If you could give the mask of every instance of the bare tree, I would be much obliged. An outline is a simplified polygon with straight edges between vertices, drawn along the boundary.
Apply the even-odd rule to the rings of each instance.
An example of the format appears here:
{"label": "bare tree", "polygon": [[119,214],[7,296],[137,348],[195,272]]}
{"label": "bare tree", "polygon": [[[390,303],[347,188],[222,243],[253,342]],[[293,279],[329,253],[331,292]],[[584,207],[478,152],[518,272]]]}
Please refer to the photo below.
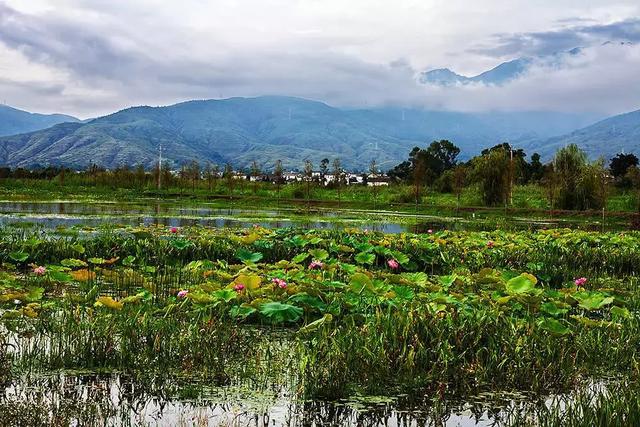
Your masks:
{"label": "bare tree", "polygon": [[274,178],[276,186],[278,202],[278,206],[279,206],[280,196],[280,191],[282,183],[283,177],[283,169],[282,162],[281,160],[277,160],[275,164],[274,171]]}
{"label": "bare tree", "polygon": [[552,217],[559,189],[560,182],[559,181],[559,177],[555,170],[553,163],[547,165],[545,172],[543,176],[542,183],[544,184],[545,192],[550,208],[550,217]]}
{"label": "bare tree", "polygon": [[187,174],[192,184],[192,191],[195,191],[196,185],[200,180],[201,178],[201,174],[200,165],[198,161],[196,160],[192,160],[188,166],[187,169]]}
{"label": "bare tree", "polygon": [[260,168],[258,164],[255,160],[252,162],[251,171],[251,175],[253,178],[253,194],[255,195],[257,191],[258,179],[261,173],[261,172]]}
{"label": "bare tree", "polygon": [[311,183],[313,176],[313,165],[311,161],[309,160],[305,160],[304,169],[304,175],[306,183],[306,193],[307,201],[309,204],[310,200],[310,189]]}
{"label": "bare tree", "polygon": [[234,171],[232,166],[230,163],[226,163],[224,167],[223,178],[225,179],[228,195],[231,199],[232,197],[233,190],[234,184]]}
{"label": "bare tree", "polygon": [[338,198],[338,207],[340,204],[340,190],[342,178],[342,171],[341,162],[339,158],[335,158],[332,163],[333,173],[333,177],[337,192]]}
{"label": "bare tree", "polygon": [[467,171],[464,165],[459,165],[454,168],[453,173],[453,190],[456,197],[457,204],[456,211],[459,210],[461,195],[466,183]]}
{"label": "bare tree", "polygon": [[210,193],[212,189],[212,183],[214,178],[213,175],[213,168],[211,162],[207,162],[203,172],[204,176],[204,178],[207,182],[207,188]]}
{"label": "bare tree", "polygon": [[[368,180],[372,178],[374,178],[374,179],[378,177],[378,170],[377,163],[375,159],[372,159],[369,165],[369,173]],[[377,209],[377,205],[378,187],[376,182],[374,181],[372,184],[374,196],[374,210]]]}

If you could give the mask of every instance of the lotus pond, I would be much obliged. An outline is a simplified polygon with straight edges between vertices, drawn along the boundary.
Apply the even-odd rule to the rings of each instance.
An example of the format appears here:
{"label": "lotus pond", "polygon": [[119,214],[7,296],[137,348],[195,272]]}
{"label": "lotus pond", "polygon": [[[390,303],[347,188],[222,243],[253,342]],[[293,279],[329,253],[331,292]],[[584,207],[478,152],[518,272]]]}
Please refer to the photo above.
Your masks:
{"label": "lotus pond", "polygon": [[156,226],[50,229],[10,227],[0,228],[0,384],[0,425],[373,425],[409,426],[438,425],[632,425],[640,422],[640,393],[637,351],[640,347],[638,272],[640,265],[640,232],[603,233],[562,229],[527,231],[438,231],[423,234],[367,232],[359,229],[317,230],[253,227],[233,229]]}

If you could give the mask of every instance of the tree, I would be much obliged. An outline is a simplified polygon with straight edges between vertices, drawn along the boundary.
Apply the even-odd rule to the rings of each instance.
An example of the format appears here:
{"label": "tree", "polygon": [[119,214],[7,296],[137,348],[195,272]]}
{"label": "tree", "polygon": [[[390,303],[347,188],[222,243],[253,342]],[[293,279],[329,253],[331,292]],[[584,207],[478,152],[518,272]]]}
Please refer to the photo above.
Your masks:
{"label": "tree", "polygon": [[403,161],[392,169],[387,172],[388,176],[396,181],[408,182],[411,180],[413,173],[412,165],[410,161]]}
{"label": "tree", "polygon": [[59,177],[60,177],[59,183],[61,187],[65,185],[65,167],[62,167],[60,171]]}
{"label": "tree", "polygon": [[389,171],[389,176],[397,180],[408,182],[413,182],[415,196],[419,196],[419,191],[423,185],[432,185],[436,179],[440,177],[445,171],[450,170],[457,164],[457,157],[461,150],[448,140],[442,140],[440,141],[434,141],[425,149],[414,147],[409,154],[408,160],[399,164]]}
{"label": "tree", "polygon": [[160,177],[161,181],[166,188],[170,188],[171,186],[175,184],[175,179],[173,175],[171,170],[171,166],[166,162],[163,162],[161,168],[160,173]]}
{"label": "tree", "polygon": [[342,180],[342,175],[343,173],[341,165],[341,161],[339,158],[335,158],[332,163],[332,168],[333,178],[337,192],[338,200],[338,206],[340,203],[340,191]]}
{"label": "tree", "polygon": [[260,168],[255,159],[252,163],[251,170],[251,175],[254,179],[253,184],[253,191],[254,195],[256,194],[257,190],[257,185],[258,177],[260,176],[261,172]]}
{"label": "tree", "polygon": [[467,174],[467,168],[463,165],[457,165],[453,170],[453,191],[456,196],[457,205],[456,209],[459,209],[461,195],[464,188],[466,184]]}
{"label": "tree", "polygon": [[427,166],[436,176],[440,176],[444,171],[452,169],[457,165],[457,157],[461,150],[451,142],[447,140],[441,140],[439,141],[433,141],[426,150],[428,156],[427,159]]}
{"label": "tree", "polygon": [[329,168],[329,164],[330,162],[328,158],[325,158],[321,160],[320,165],[320,176],[321,182],[324,186],[325,182],[325,178],[328,173]]}
{"label": "tree", "polygon": [[631,183],[632,188],[636,190],[636,196],[637,210],[640,214],[640,169],[636,166],[632,166],[628,168],[625,178]]}
{"label": "tree", "polygon": [[511,165],[510,156],[510,151],[504,147],[500,147],[496,149],[482,151],[485,154],[472,159],[474,179],[480,184],[481,195],[485,205],[494,206],[501,204],[507,205],[510,188],[510,181],[509,183]]}
{"label": "tree", "polygon": [[178,174],[179,180],[179,185],[181,193],[182,194],[183,189],[185,185],[185,181],[187,181],[189,176],[188,169],[186,165],[182,164],[180,168],[180,170]]}
{"label": "tree", "polygon": [[531,157],[531,161],[528,168],[529,170],[527,182],[529,181],[536,182],[536,183],[541,181],[544,175],[545,169],[544,171],[544,166],[541,162],[541,156],[537,153],[533,153]]}
{"label": "tree", "polygon": [[638,166],[638,158],[633,154],[625,154],[621,153],[610,159],[609,169],[618,186],[624,188],[628,188],[632,186],[630,180],[626,178],[627,171],[632,167]]}
{"label": "tree", "polygon": [[614,157],[610,159],[609,169],[614,178],[618,178],[624,176],[627,172],[630,167],[634,166],[638,166],[639,162],[638,158],[633,154],[629,154],[619,153]]}
{"label": "tree", "polygon": [[415,147],[410,154],[410,161],[412,165],[412,174],[414,193],[415,206],[417,207],[421,199],[421,190],[427,174],[427,160],[425,152],[417,147]]}
{"label": "tree", "polygon": [[378,168],[377,163],[375,159],[372,159],[369,164],[369,175],[375,177],[378,175]]}
{"label": "tree", "polygon": [[580,210],[597,209],[605,209],[608,196],[608,180],[609,176],[604,165],[604,158],[593,163],[584,165],[581,171],[576,188],[576,204],[571,208]]}
{"label": "tree", "polygon": [[[209,192],[211,192],[212,188],[212,186],[217,176],[217,172],[218,171],[214,170],[214,167],[211,163],[212,162],[207,162],[206,166],[204,170],[204,176],[207,182],[207,187]],[[216,164],[215,168],[217,168]]]}
{"label": "tree", "polygon": [[306,196],[308,203],[310,199],[310,190],[311,182],[313,178],[313,165],[311,161],[307,159],[306,161],[305,159],[304,170],[304,175],[306,183]]}
{"label": "tree", "polygon": [[574,144],[571,144],[562,148],[557,151],[553,161],[553,168],[557,176],[559,186],[558,203],[559,207],[566,209],[575,209],[578,205],[578,183],[582,173],[587,163],[587,155]]}
{"label": "tree", "polygon": [[278,198],[278,203],[279,205],[280,195],[280,191],[283,179],[283,170],[282,161],[278,159],[275,164],[274,169],[274,178],[276,186]]}
{"label": "tree", "polygon": [[146,173],[144,167],[144,165],[140,164],[138,164],[135,169],[135,182],[137,187],[139,188],[143,188],[145,184],[146,178]]}
{"label": "tree", "polygon": [[552,216],[552,212],[554,209],[557,198],[559,186],[559,182],[558,175],[555,171],[553,163],[549,163],[551,164],[546,165],[544,172],[543,177],[541,181],[544,185],[545,191],[546,196],[549,203],[550,211],[550,216]]}
{"label": "tree", "polygon": [[201,178],[200,163],[196,160],[192,160],[187,167],[187,177],[191,180],[192,186],[192,191],[195,191],[196,184],[198,183]]}
{"label": "tree", "polygon": [[224,167],[223,176],[225,180],[228,193],[229,197],[232,197],[234,182],[234,173],[232,165],[230,163],[226,163]]}
{"label": "tree", "polygon": [[[375,159],[370,160],[369,169],[369,177],[368,175],[367,180],[370,178],[376,178],[378,175],[378,170],[377,163]],[[374,210],[377,209],[377,204],[378,188],[375,181],[374,180],[372,187],[373,187],[374,199]]]}
{"label": "tree", "polygon": [[100,171],[100,169],[97,164],[93,163],[89,166],[88,171],[87,171],[91,178],[94,186],[97,184],[97,178],[98,174]]}

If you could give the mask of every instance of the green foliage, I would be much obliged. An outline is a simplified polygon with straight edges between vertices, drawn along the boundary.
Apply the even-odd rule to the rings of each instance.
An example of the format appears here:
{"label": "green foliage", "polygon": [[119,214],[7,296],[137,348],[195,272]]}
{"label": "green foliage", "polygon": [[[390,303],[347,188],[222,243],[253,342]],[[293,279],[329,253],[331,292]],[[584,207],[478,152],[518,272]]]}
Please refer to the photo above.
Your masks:
{"label": "green foliage", "polygon": [[503,148],[488,151],[487,153],[473,159],[473,171],[472,175],[474,180],[480,184],[480,192],[484,203],[489,206],[506,205],[508,201],[509,193],[511,186],[511,165],[509,151]]}
{"label": "green foliage", "polygon": [[[290,387],[302,398],[353,396],[355,392],[370,394],[446,388],[452,392],[501,389],[543,392],[571,387],[587,375],[636,376],[635,351],[640,343],[639,298],[636,278],[640,249],[639,233],[601,233],[564,230],[543,230],[535,232],[439,232],[424,235],[328,230],[209,229],[202,227],[184,227],[179,236],[191,244],[178,250],[172,244],[174,234],[159,227],[132,227],[60,238],[54,231],[30,235],[22,230],[0,234],[0,258],[9,260],[9,254],[28,245],[32,262],[46,266],[46,275],[36,275],[29,266],[5,263],[0,271],[0,305],[3,327],[16,333],[15,369],[114,369],[124,373],[139,369],[161,376],[173,371],[198,375],[235,375],[246,378],[282,363],[288,371],[275,376],[273,381],[291,381]],[[403,268],[390,270],[385,261],[394,258]],[[322,269],[310,269],[307,260],[322,260]],[[584,286],[576,286],[574,277],[589,277]],[[86,251],[80,255],[72,248],[81,242]],[[34,353],[35,343],[50,350]]]}
{"label": "green foliage", "polygon": [[302,316],[303,310],[300,308],[289,304],[285,304],[278,302],[271,302],[262,305],[259,310],[260,313],[269,319],[276,323],[295,322]]}

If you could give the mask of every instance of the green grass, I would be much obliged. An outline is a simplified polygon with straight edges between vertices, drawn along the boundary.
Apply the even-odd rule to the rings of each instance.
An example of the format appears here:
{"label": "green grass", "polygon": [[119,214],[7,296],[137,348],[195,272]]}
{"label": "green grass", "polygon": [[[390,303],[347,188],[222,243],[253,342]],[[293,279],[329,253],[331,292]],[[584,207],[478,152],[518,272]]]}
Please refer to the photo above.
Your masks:
{"label": "green grass", "polygon": [[[57,180],[31,180],[3,179],[0,186],[0,199],[9,200],[103,200],[134,201],[142,197],[199,201],[233,198],[235,203],[242,205],[244,199],[249,206],[257,199],[265,206],[272,206],[298,204],[303,206],[309,201],[315,204],[327,203],[331,206],[337,206],[368,209],[384,209],[391,208],[409,211],[415,210],[415,200],[412,186],[398,184],[385,187],[373,188],[360,185],[343,186],[338,190],[312,184],[308,197],[304,183],[282,185],[278,192],[275,185],[262,183],[255,184],[243,181],[235,182],[231,191],[222,180],[209,190],[206,182],[200,182],[194,189],[187,182],[182,186],[156,189],[154,185],[133,186],[129,183],[121,186],[103,185],[95,185],[68,177],[63,187]],[[477,186],[469,186],[462,192],[459,204],[455,194],[437,192],[427,188],[423,189],[419,209],[434,207],[453,209],[465,207],[483,208],[483,204]],[[509,209],[539,211],[543,216],[550,207],[543,187],[533,184],[515,186]],[[606,211],[636,213],[638,208],[637,196],[634,192],[612,189]],[[496,207],[497,212],[505,207]]]}

